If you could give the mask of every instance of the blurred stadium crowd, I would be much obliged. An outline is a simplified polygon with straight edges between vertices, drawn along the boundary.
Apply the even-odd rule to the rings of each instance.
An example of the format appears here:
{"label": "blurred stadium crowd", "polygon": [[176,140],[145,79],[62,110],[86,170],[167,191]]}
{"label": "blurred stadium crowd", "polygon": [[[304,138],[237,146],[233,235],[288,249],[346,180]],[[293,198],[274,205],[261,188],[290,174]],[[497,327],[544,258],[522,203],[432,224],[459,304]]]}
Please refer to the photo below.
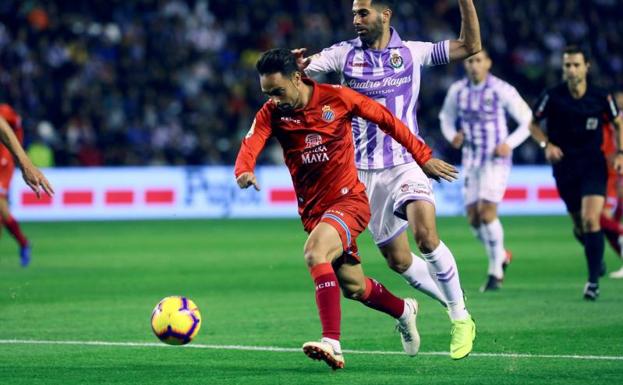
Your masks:
{"label": "blurred stadium crowd", "polygon": [[[349,1],[323,0],[135,0],[47,1],[1,0],[0,5],[0,100],[12,104],[23,116],[27,144],[51,149],[53,156],[52,163],[58,166],[232,164],[241,138],[248,129],[256,109],[265,101],[258,88],[254,65],[259,52],[276,46],[306,47],[313,53],[338,41],[354,37]],[[516,86],[528,102],[532,103],[543,88],[559,82],[561,49],[568,43],[589,43],[594,58],[592,81],[613,88],[623,88],[623,42],[620,24],[623,11],[619,0],[514,1],[504,0],[476,1],[480,19],[483,41],[494,61],[494,73]],[[404,39],[434,41],[458,37],[460,16],[456,0],[401,1],[392,21]],[[439,131],[437,115],[448,86],[463,73],[460,65],[425,69],[419,117],[424,136],[437,151],[456,159],[457,154],[446,146]],[[537,163],[543,161],[540,153],[532,143],[526,143],[515,154],[515,163]],[[281,162],[281,152],[274,146],[265,155],[263,163]]]}

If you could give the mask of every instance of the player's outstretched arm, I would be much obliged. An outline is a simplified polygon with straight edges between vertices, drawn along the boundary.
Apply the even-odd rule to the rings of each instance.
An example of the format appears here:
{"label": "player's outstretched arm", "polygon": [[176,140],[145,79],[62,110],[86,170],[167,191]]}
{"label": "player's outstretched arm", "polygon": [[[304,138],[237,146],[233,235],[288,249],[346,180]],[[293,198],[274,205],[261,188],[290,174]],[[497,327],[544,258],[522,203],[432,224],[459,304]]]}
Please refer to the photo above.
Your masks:
{"label": "player's outstretched arm", "polygon": [[475,6],[474,5],[473,0],[458,0],[461,16],[461,30],[458,40],[451,40],[450,43],[449,56],[451,61],[456,61],[465,59],[470,56],[475,54],[480,51],[482,47],[479,22]]}
{"label": "player's outstretched arm", "polygon": [[429,177],[438,180],[443,179],[450,181],[457,179],[458,173],[455,167],[441,160],[432,158],[432,149],[419,138],[411,132],[407,126],[384,106],[377,102],[346,87],[340,87],[342,96],[344,97],[346,102],[350,104],[352,113],[376,124],[385,132],[406,148]]}
{"label": "player's outstretched arm", "polygon": [[457,131],[455,127],[455,123],[458,117],[458,109],[456,103],[456,99],[457,87],[452,86],[449,90],[446,96],[441,110],[439,116],[441,131],[443,135],[453,148],[458,149],[462,147],[464,139],[464,135],[462,131]]}
{"label": "player's outstretched arm", "polygon": [[54,191],[50,183],[40,170],[32,164],[10,126],[5,119],[0,117],[0,140],[7,148],[16,160],[22,172],[22,175],[26,183],[35,193],[39,199],[41,190],[43,190],[47,195],[52,196]]}
{"label": "player's outstretched arm", "polygon": [[237,183],[240,188],[246,188],[253,185],[258,192],[260,187],[254,174],[255,165],[258,157],[265,145],[267,140],[271,137],[272,133],[270,123],[270,113],[266,104],[257,114],[247,134],[243,140],[236,159],[234,171]]}
{"label": "player's outstretched arm", "polygon": [[307,50],[306,48],[296,48],[291,51],[295,56],[299,70],[302,72],[308,67],[311,61],[311,57],[306,57],[305,54]]}

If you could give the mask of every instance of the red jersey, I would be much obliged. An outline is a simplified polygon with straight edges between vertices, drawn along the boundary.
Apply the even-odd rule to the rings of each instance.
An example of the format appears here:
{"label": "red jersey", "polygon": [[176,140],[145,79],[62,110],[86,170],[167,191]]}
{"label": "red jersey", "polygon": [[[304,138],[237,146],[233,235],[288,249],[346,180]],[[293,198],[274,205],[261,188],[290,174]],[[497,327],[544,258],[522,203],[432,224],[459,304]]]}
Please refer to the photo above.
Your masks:
{"label": "red jersey", "polygon": [[[5,119],[14,132],[21,144],[23,143],[23,130],[21,124],[21,117],[7,104],[0,104],[0,116]],[[7,148],[0,142],[0,159],[6,159],[12,161],[12,156]]]}
{"label": "red jersey", "polygon": [[336,85],[319,84],[304,77],[303,82],[313,87],[312,95],[307,106],[287,116],[281,113],[271,99],[259,110],[249,132],[243,141],[236,161],[235,170],[236,177],[245,172],[253,172],[258,156],[271,136],[276,137],[283,149],[285,162],[291,174],[298,201],[300,216],[307,217],[321,214],[337,199],[349,193],[365,192],[365,187],[358,179],[354,159],[354,148],[351,125],[352,117],[357,116],[377,124],[385,132],[391,136],[411,153],[418,164],[423,165],[432,157],[432,150],[422,141],[410,132],[408,128],[385,107],[369,98],[348,88]]}

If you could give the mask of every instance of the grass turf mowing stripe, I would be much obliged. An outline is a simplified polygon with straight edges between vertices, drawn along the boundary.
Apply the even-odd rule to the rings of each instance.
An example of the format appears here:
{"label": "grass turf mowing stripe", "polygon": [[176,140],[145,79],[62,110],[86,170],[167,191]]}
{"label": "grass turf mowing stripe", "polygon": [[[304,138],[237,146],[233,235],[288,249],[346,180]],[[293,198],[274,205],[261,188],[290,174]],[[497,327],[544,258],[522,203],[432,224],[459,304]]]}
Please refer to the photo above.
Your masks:
{"label": "grass turf mowing stripe", "polygon": [[[6,340],[0,340],[0,345],[14,345],[18,344],[27,345],[68,345],[91,346],[122,347],[146,347],[169,348],[176,348],[175,346],[171,346],[160,343],[136,342],[83,341],[41,340],[26,340],[8,339]],[[621,361],[623,361],[623,356],[576,355],[533,354],[525,353],[483,353],[476,352],[469,355],[475,357],[510,358],[524,358],[528,359],[533,358],[575,360]],[[293,348],[262,346],[222,345],[199,344],[185,345],[184,348],[223,350],[244,351],[290,352],[301,353],[301,348]],[[380,355],[403,355],[406,353],[393,351],[344,350],[344,353],[353,354]],[[421,352],[417,355],[434,356],[447,356],[448,352]]]}

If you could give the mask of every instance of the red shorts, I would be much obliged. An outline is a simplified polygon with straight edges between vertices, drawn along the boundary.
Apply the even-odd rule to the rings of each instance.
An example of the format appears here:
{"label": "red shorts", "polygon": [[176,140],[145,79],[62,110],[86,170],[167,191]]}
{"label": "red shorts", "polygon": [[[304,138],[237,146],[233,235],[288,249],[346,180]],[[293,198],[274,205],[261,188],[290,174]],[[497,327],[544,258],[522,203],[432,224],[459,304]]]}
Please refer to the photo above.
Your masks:
{"label": "red shorts", "polygon": [[0,157],[0,197],[7,197],[11,181],[15,167],[14,162],[12,158],[8,159],[5,157]]}
{"label": "red shorts", "polygon": [[361,192],[345,196],[335,202],[326,210],[322,214],[311,217],[306,217],[302,218],[305,231],[309,233],[321,222],[327,223],[337,230],[342,242],[344,253],[353,257],[360,263],[356,241],[357,236],[366,229],[371,215],[368,200],[365,192]]}

